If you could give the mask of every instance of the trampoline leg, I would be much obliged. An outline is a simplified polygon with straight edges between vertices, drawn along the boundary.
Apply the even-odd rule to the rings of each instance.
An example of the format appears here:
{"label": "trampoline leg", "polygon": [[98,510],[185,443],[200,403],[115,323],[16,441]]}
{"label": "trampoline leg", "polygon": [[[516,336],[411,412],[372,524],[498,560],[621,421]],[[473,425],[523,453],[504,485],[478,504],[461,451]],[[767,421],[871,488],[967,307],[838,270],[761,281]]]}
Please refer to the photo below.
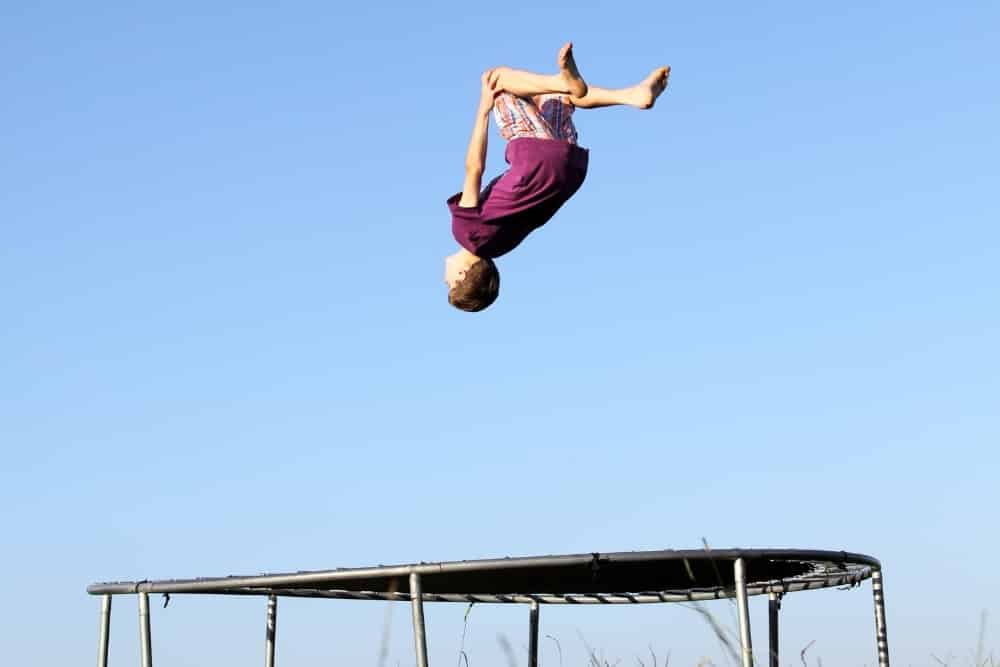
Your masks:
{"label": "trampoline leg", "polygon": [[741,557],[734,561],[734,576],[738,611],[741,649],[741,667],[754,667],[751,640],[750,623],[745,576],[745,560]]}
{"label": "trampoline leg", "polygon": [[427,649],[426,642],[426,632],[423,609],[422,591],[420,575],[416,573],[411,573],[409,577],[410,592],[417,663],[417,667],[428,667]]}
{"label": "trampoline leg", "polygon": [[150,626],[150,617],[148,593],[144,592],[139,592],[139,619],[141,658],[141,663],[142,667],[152,667],[151,631]]}
{"label": "trampoline leg", "polygon": [[889,658],[886,625],[882,573],[878,568],[872,571],[872,585],[875,607],[875,617],[878,663],[879,667],[889,667]]}
{"label": "trampoline leg", "polygon": [[779,612],[781,604],[781,595],[773,592],[769,594],[769,663],[770,667],[780,667],[779,658]]}
{"label": "trampoline leg", "polygon": [[277,596],[272,594],[268,597],[266,616],[266,632],[265,655],[265,667],[274,667],[276,631]]}
{"label": "trampoline leg", "polygon": [[529,658],[528,667],[538,667],[538,649],[539,627],[539,603],[534,600],[530,603],[529,624]]}
{"label": "trampoline leg", "polygon": [[102,595],[101,622],[99,640],[98,667],[107,667],[108,664],[110,620],[112,595]]}

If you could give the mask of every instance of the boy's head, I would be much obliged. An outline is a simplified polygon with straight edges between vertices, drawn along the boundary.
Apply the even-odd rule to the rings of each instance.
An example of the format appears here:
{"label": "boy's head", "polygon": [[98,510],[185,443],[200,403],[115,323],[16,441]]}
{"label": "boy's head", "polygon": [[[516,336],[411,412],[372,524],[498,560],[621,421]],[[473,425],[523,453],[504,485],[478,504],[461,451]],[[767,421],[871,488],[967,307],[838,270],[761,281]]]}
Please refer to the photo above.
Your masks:
{"label": "boy's head", "polygon": [[477,312],[490,306],[497,299],[499,288],[499,273],[492,259],[479,257],[462,249],[445,259],[445,281],[449,288],[448,299],[451,305],[468,312]]}

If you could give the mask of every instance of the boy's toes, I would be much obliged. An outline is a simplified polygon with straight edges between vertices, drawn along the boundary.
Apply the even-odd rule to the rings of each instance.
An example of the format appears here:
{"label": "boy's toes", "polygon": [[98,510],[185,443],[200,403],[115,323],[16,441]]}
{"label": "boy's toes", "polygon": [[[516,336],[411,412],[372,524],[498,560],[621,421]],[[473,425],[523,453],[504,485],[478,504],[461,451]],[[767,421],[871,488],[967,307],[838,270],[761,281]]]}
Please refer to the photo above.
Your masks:
{"label": "boy's toes", "polygon": [[558,65],[562,76],[566,83],[569,93],[575,97],[584,97],[588,91],[588,86],[579,71],[572,50],[572,43],[568,42],[560,51],[558,59]]}

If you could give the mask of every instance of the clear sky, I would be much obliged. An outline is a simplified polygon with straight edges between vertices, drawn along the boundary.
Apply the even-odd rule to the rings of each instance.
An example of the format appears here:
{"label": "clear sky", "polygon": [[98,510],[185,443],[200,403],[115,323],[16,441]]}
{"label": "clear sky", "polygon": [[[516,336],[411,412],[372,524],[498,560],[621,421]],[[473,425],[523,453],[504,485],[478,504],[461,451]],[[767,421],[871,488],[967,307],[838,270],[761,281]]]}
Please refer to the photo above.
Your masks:
{"label": "clear sky", "polygon": [[[989,610],[986,647],[997,647],[1000,582],[990,558],[1000,550],[996,519],[1000,465],[1000,206],[997,199],[1000,7],[992,2],[545,3],[541,6],[488,3],[4,3],[0,11],[0,413],[4,663],[88,664],[96,651],[99,602],[83,592],[91,581],[213,575],[513,555],[712,546],[829,548],[871,553],[885,563],[889,637],[896,664],[932,664],[931,654],[971,663],[982,610]],[[550,71],[559,45],[570,38],[585,77],[602,87],[631,84],[662,63],[674,66],[670,89],[654,110],[578,111],[580,142],[592,149],[589,180],[552,222],[500,263],[503,293],[493,309],[471,316],[446,305],[442,258],[454,250],[444,200],[458,188],[482,70],[500,64]],[[704,619],[681,606],[543,610],[542,631],[558,639],[568,666],[586,663],[585,641],[614,664],[637,665],[649,646],[681,665],[727,660]],[[383,626],[391,628],[389,666],[413,664],[407,608],[379,603],[283,602],[279,622],[279,665],[375,664]],[[153,619],[156,664],[236,666],[262,659],[264,601],[177,598]],[[858,665],[875,660],[870,587],[805,594],[786,599],[783,649],[790,664],[810,641],[809,664]],[[522,650],[527,610],[483,607],[470,613],[466,645],[472,667],[506,666],[498,633]],[[431,663],[456,664],[465,609],[449,606],[429,610]],[[113,623],[112,666],[138,664],[135,599],[119,598]],[[766,642],[763,600],[753,600],[756,643]],[[493,134],[487,170],[502,170],[502,142]],[[542,664],[559,665],[554,641],[544,640]],[[734,618],[723,601],[707,607],[731,628]]]}

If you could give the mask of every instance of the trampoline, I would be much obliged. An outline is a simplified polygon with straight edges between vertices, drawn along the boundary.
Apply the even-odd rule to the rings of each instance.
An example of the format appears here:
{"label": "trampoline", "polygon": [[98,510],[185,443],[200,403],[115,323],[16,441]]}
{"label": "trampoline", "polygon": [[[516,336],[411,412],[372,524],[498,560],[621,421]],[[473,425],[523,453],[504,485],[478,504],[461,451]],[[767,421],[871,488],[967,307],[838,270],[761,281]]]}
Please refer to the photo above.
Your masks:
{"label": "trampoline", "polygon": [[889,666],[881,563],[872,556],[842,551],[768,549],[693,549],[517,557],[237,576],[96,583],[87,588],[88,593],[102,597],[98,667],[107,667],[112,596],[137,595],[139,603],[141,665],[152,667],[149,594],[262,596],[267,598],[265,667],[274,667],[278,597],[294,597],[401,601],[411,603],[417,667],[428,667],[423,603],[449,603],[522,604],[529,607],[529,667],[537,667],[540,604],[600,605],[687,602],[735,598],[737,603],[742,667],[752,667],[754,659],[747,599],[753,595],[769,596],[768,665],[778,666],[779,613],[782,596],[795,592],[834,587],[854,588],[869,578],[872,582],[878,666]]}

